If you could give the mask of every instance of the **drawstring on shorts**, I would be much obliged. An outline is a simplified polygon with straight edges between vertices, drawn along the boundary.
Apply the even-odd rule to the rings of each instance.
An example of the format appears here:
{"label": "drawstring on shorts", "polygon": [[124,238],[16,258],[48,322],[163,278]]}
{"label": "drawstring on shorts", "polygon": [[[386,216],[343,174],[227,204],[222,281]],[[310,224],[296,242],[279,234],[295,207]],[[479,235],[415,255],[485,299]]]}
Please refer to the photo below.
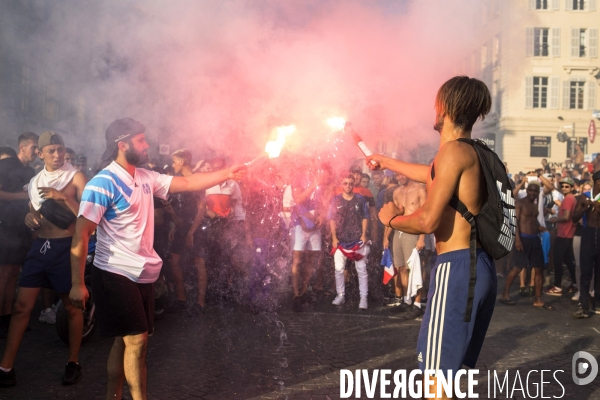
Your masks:
{"label": "drawstring on shorts", "polygon": [[44,243],[42,247],[40,249],[40,253],[42,254],[46,254],[46,251],[49,249],[51,249],[50,241],[47,239]]}

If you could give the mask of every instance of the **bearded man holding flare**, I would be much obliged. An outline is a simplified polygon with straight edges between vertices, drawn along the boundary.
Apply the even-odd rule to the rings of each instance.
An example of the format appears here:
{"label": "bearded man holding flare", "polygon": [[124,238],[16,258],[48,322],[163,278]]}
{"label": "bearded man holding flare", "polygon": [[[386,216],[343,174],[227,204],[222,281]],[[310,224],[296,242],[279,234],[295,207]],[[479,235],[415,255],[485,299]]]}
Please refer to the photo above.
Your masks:
{"label": "bearded man holding flare", "polygon": [[135,167],[148,161],[144,124],[129,118],[123,118],[111,123],[106,132],[106,150],[102,158],[112,162],[87,183],[83,192],[71,248],[72,288],[69,296],[74,306],[83,309],[89,294],[84,283],[85,263],[90,235],[97,229],[97,244],[92,277],[93,291],[100,329],[103,336],[116,337],[107,361],[107,399],[121,399],[123,382],[127,380],[131,395],[136,400],[146,400],[146,353],[149,335],[153,332],[154,295],[152,284],[159,277],[162,261],[153,249],[154,211],[153,196],[166,200],[168,193],[191,192],[207,189],[230,179],[241,179],[247,166],[235,166],[215,172],[193,174],[188,176],[174,177]]}
{"label": "bearded man holding flare", "polygon": [[[438,91],[435,104],[436,114],[434,129],[440,133],[440,147],[432,166],[407,163],[378,154],[367,156],[367,165],[372,169],[389,169],[418,182],[426,183],[428,196],[424,204],[411,214],[404,217],[404,208],[399,208],[392,202],[385,205],[378,214],[383,225],[414,235],[434,233],[436,239],[437,263],[431,273],[427,310],[423,318],[417,346],[417,357],[421,371],[441,371],[448,380],[452,378],[446,371],[451,371],[453,377],[463,364],[474,369],[493,312],[497,282],[492,258],[481,248],[477,248],[477,279],[470,323],[463,321],[468,295],[470,271],[470,239],[471,225],[449,203],[453,195],[463,202],[473,215],[478,215],[484,202],[485,183],[478,156],[473,146],[456,140],[460,138],[470,139],[472,127],[478,118],[484,119],[491,106],[491,96],[485,84],[477,79],[457,76],[444,83]],[[438,377],[434,376],[430,393],[436,393]]]}

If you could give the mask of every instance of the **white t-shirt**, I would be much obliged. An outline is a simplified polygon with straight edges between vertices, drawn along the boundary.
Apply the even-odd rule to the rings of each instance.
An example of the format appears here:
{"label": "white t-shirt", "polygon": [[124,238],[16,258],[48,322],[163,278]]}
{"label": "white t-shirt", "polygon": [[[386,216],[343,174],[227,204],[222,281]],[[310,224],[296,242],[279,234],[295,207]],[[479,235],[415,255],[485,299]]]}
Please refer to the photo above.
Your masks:
{"label": "white t-shirt", "polygon": [[79,215],[97,224],[97,241],[94,265],[103,270],[122,275],[137,283],[152,283],[159,277],[162,261],[153,248],[154,236],[154,196],[166,200],[173,177],[137,167],[133,177],[114,161],[90,180],[85,187],[80,204]]}

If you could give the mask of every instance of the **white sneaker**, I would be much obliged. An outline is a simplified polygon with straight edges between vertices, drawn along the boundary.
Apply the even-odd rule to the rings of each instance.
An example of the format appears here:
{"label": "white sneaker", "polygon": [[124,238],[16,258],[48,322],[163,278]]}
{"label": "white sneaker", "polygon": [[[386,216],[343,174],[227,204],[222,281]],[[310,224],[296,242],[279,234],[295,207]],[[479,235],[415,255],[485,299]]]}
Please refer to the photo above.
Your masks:
{"label": "white sneaker", "polygon": [[360,299],[359,305],[359,309],[368,309],[368,301],[366,296],[362,296]]}
{"label": "white sneaker", "polygon": [[56,315],[53,311],[52,308],[47,308],[40,313],[39,321],[43,323],[50,324],[55,324],[56,320]]}
{"label": "white sneaker", "polygon": [[333,305],[338,306],[339,306],[345,303],[345,297],[342,295],[337,295],[333,301],[332,302]]}
{"label": "white sneaker", "polygon": [[573,301],[579,301],[580,296],[580,292],[578,290],[572,298]]}

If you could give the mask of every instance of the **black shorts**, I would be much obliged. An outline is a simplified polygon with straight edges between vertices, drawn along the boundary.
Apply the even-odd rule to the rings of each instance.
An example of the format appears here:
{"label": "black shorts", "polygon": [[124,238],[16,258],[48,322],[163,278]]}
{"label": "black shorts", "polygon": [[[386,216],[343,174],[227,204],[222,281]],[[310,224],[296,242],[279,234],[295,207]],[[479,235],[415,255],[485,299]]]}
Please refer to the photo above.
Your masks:
{"label": "black shorts", "polygon": [[17,226],[10,226],[0,225],[0,265],[14,264],[15,265],[22,265],[25,261],[32,244],[32,231],[24,224]]}
{"label": "black shorts", "polygon": [[23,266],[19,283],[19,287],[30,288],[49,288],[54,290],[59,293],[68,293],[71,289],[71,273],[70,252],[72,237],[49,239],[37,238],[33,243]]}
{"label": "black shorts", "polygon": [[102,336],[111,337],[120,337],[140,334],[146,332],[152,335],[154,316],[154,292],[152,283],[141,284],[132,281],[124,276],[102,270],[94,266],[92,270],[92,292],[98,318],[98,322]]}
{"label": "black shorts", "polygon": [[200,225],[194,234],[194,244],[192,249],[188,249],[185,245],[187,234],[192,224],[185,224],[180,228],[178,227],[175,232],[174,239],[171,245],[171,253],[179,255],[190,252],[194,257],[201,258],[206,258],[207,246],[207,242],[201,226]]}
{"label": "black shorts", "polygon": [[518,251],[515,246],[513,257],[513,263],[516,268],[544,268],[545,264],[541,240],[537,235],[531,237],[522,235],[520,236],[523,247],[523,251]]}

